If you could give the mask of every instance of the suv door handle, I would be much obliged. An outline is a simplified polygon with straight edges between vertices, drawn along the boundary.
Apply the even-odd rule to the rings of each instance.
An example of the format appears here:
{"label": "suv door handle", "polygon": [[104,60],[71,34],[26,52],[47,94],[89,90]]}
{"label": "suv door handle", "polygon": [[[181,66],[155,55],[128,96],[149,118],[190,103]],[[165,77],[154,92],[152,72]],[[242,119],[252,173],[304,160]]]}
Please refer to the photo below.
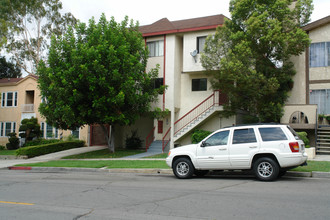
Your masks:
{"label": "suv door handle", "polygon": [[257,148],[257,146],[251,146],[248,148]]}
{"label": "suv door handle", "polygon": [[225,147],[223,147],[218,149],[221,151],[226,150],[228,149]]}

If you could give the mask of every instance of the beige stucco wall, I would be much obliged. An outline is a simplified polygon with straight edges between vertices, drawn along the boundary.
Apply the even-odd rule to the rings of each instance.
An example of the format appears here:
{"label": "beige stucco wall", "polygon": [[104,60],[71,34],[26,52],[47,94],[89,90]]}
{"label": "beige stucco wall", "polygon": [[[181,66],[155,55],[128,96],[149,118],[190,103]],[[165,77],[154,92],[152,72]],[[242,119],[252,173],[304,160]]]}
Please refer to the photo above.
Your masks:
{"label": "beige stucco wall", "polygon": [[203,71],[204,69],[201,64],[200,61],[200,54],[197,54],[196,59],[196,63],[195,60],[191,55],[190,53],[197,49],[197,37],[207,36],[215,33],[215,30],[208,30],[206,31],[202,31],[185,33],[184,35],[183,52],[183,72],[188,72]]}
{"label": "beige stucco wall", "polygon": [[306,75],[305,56],[305,52],[303,52],[300,56],[296,56],[291,58],[291,60],[294,64],[295,69],[296,73],[293,77],[293,82],[294,82],[292,90],[289,93],[289,97],[286,103],[289,104],[306,104]]}
{"label": "beige stucco wall", "polygon": [[143,141],[142,145],[144,149],[145,145],[146,138],[153,127],[153,120],[149,117],[140,117],[133,125],[129,126],[115,126],[114,130],[115,138],[115,148],[124,148],[125,146],[125,142],[126,138],[131,136],[132,135],[132,131],[137,131],[137,136]]}

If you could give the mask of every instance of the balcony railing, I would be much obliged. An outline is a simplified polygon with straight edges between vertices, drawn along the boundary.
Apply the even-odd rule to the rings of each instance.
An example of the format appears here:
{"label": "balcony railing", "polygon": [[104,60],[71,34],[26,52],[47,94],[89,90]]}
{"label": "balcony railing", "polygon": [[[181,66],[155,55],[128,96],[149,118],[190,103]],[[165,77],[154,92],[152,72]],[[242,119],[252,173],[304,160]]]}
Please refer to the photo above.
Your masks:
{"label": "balcony railing", "polygon": [[22,112],[26,113],[30,113],[34,112],[34,104],[25,104],[21,106]]}

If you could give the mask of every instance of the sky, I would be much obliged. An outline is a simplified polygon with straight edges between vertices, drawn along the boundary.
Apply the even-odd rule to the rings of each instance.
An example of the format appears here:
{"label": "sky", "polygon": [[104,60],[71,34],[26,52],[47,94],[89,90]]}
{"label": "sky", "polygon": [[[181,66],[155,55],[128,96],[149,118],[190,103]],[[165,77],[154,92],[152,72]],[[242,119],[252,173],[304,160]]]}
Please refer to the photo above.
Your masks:
{"label": "sky", "polygon": [[[70,12],[81,21],[87,23],[90,18],[94,16],[96,22],[104,12],[108,19],[113,16],[117,22],[122,21],[126,15],[135,21],[139,21],[139,25],[147,25],[166,17],[171,21],[193,18],[222,14],[230,18],[229,7],[229,0],[164,0],[160,1],[154,0],[61,0],[64,12]],[[314,21],[330,15],[330,0],[313,0],[314,10],[310,21]]]}

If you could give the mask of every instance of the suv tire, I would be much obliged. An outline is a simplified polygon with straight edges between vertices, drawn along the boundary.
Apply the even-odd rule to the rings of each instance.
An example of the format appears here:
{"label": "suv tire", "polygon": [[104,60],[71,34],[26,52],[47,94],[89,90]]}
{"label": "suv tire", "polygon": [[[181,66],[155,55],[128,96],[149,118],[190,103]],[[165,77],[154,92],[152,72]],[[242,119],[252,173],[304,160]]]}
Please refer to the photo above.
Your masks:
{"label": "suv tire", "polygon": [[177,178],[181,179],[185,179],[190,178],[193,176],[195,170],[193,165],[191,161],[189,159],[182,157],[177,159],[176,159],[173,164],[173,172]]}
{"label": "suv tire", "polygon": [[262,181],[272,181],[276,179],[279,175],[280,168],[279,167],[278,163],[271,158],[267,157],[263,157],[256,160],[253,165],[253,171],[256,178]]}

